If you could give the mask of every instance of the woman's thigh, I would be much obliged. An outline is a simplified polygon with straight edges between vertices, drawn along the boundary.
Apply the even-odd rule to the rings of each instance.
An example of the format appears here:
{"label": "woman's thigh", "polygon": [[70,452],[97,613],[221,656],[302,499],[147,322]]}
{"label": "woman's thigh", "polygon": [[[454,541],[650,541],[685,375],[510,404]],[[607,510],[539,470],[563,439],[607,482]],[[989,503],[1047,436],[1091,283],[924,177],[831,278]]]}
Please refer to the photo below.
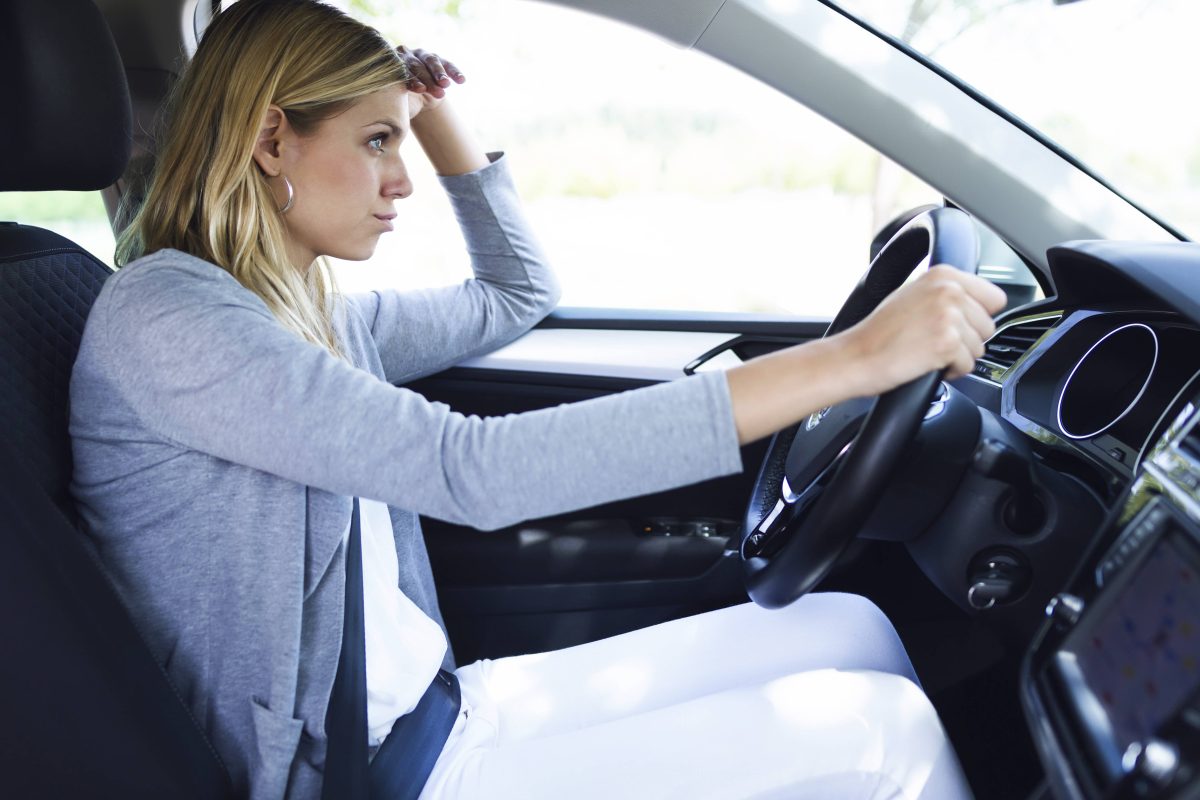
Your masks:
{"label": "woman's thigh", "polygon": [[502,743],[560,733],[664,707],[736,687],[762,684],[780,676],[827,668],[893,673],[917,681],[908,658],[893,627],[875,605],[858,596],[834,593],[809,594],[787,608],[775,611],[745,604],[669,622],[579,646],[551,652],[479,662],[462,669],[481,682],[499,717]]}
{"label": "woman's thigh", "polygon": [[892,798],[955,800],[971,796],[928,698],[910,680],[896,675],[862,671],[817,670],[723,691],[664,707],[554,735],[485,747],[463,755],[440,786],[438,796],[534,800],[569,797],[578,800],[620,798]]}

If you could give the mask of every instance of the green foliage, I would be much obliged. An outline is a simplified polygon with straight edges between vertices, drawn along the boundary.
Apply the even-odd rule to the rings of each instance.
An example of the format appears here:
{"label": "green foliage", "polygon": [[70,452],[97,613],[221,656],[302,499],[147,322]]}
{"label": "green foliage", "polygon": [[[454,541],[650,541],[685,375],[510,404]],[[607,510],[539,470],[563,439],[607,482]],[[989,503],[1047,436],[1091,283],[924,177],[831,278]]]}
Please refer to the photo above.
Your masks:
{"label": "green foliage", "polygon": [[350,0],[349,10],[352,15],[373,25],[378,21],[386,19],[398,14],[402,15],[405,10],[417,10],[445,15],[456,19],[462,17],[464,0],[401,0],[401,2],[390,2],[386,0]]}
{"label": "green foliage", "polygon": [[[1026,3],[1030,0],[912,0],[906,21],[900,37],[903,41],[913,44],[928,55],[934,55],[941,47],[982,22],[1010,7]],[[928,30],[929,22],[934,19],[949,21],[949,26],[933,31]]]}
{"label": "green foliage", "polygon": [[1197,143],[1187,161],[1187,173],[1189,181],[1192,185],[1200,185],[1200,143]]}
{"label": "green foliage", "polygon": [[73,221],[104,222],[108,221],[103,201],[99,192],[76,192],[55,191],[51,192],[16,192],[0,193],[0,219],[32,224],[69,220]]}
{"label": "green foliage", "polygon": [[452,24],[462,20],[471,4],[468,0],[350,0],[348,10],[351,15],[376,29],[387,39],[395,43],[408,43],[413,34],[412,23],[413,18],[428,18],[432,16],[439,16]]}
{"label": "green foliage", "polygon": [[695,197],[718,197],[737,192],[756,190],[800,191],[819,188],[842,194],[861,196],[870,193],[874,178],[874,165],[869,149],[849,137],[813,142],[791,131],[763,128],[734,113],[702,113],[647,107],[629,109],[607,106],[590,113],[553,113],[524,118],[506,130],[497,129],[488,134],[504,148],[521,154],[522,193],[531,200],[557,195],[602,198],[633,192],[676,192]]}

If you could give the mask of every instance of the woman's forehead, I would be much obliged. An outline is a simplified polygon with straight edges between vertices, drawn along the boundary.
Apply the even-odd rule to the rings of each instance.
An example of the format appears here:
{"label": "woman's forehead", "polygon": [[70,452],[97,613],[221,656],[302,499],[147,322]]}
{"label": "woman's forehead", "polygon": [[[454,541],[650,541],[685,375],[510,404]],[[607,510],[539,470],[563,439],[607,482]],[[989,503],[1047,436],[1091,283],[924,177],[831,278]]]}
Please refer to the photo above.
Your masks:
{"label": "woman's forehead", "polygon": [[400,83],[357,98],[344,115],[356,120],[367,117],[390,116],[401,122],[407,122],[408,96],[408,90]]}

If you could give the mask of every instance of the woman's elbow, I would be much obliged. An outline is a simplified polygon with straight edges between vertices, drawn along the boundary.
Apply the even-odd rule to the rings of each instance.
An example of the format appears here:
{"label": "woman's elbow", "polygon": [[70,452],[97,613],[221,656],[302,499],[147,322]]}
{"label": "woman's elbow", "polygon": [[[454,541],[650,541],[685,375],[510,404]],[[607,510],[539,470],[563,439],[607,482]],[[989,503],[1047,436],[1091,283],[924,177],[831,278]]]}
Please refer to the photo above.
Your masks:
{"label": "woman's elbow", "polygon": [[499,530],[516,524],[522,521],[522,518],[493,507],[477,506],[463,514],[459,523],[481,531],[489,532]]}
{"label": "woman's elbow", "polygon": [[489,532],[497,531],[516,524],[520,520],[489,516],[485,516],[480,518],[471,526],[480,531]]}
{"label": "woman's elbow", "polygon": [[551,274],[546,277],[543,288],[538,293],[537,315],[539,320],[543,318],[556,308],[561,299],[562,291],[561,285],[555,275]]}

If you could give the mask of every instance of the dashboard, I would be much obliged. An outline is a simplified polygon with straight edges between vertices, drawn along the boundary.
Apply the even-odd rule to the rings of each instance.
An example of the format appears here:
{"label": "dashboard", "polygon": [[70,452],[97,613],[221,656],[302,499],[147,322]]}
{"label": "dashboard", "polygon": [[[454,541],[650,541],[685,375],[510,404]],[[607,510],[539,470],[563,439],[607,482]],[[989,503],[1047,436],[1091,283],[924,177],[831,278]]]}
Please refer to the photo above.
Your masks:
{"label": "dashboard", "polygon": [[[1024,435],[1043,470],[1084,484],[1104,509],[1104,520],[1069,546],[1075,551],[1069,573],[1054,594],[1026,653],[1021,678],[1022,703],[1055,798],[1180,798],[1200,796],[1200,317],[1200,246],[1079,242],[1050,250],[1050,265],[1058,293],[1002,322],[970,379],[974,395],[988,399],[1000,418]],[[1073,505],[1060,504],[1058,514],[1071,513]]]}
{"label": "dashboard", "polygon": [[1129,311],[1086,308],[1045,313],[1013,320],[1002,327],[992,341],[1008,342],[1037,335],[1026,354],[1008,368],[985,355],[975,373],[1001,380],[1001,416],[1041,443],[1075,452],[1118,480],[1130,478],[1143,460],[1150,444],[1158,439],[1168,421],[1198,382],[1200,371],[1200,328],[1179,314],[1163,309]]}

